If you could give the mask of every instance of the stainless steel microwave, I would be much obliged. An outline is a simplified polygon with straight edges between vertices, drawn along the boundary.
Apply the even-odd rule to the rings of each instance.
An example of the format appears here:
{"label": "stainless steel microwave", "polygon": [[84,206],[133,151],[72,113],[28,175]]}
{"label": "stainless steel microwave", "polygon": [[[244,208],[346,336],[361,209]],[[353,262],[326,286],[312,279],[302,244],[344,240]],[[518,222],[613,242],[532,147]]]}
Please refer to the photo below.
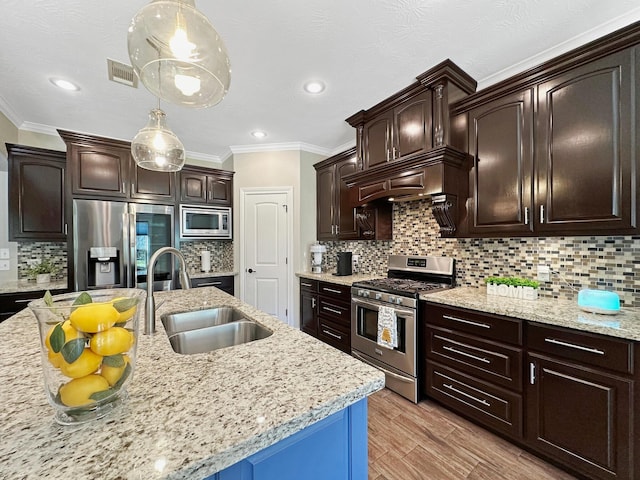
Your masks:
{"label": "stainless steel microwave", "polygon": [[199,205],[180,205],[180,226],[181,238],[218,239],[232,239],[232,215],[231,208],[227,207],[197,206]]}

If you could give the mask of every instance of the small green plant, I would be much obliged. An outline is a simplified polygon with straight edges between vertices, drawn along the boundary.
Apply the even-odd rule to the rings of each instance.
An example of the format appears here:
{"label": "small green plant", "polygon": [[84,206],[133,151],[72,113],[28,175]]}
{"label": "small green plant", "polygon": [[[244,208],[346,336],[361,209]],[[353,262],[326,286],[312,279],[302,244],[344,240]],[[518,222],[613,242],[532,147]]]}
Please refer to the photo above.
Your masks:
{"label": "small green plant", "polygon": [[32,266],[27,270],[27,274],[29,278],[34,278],[40,274],[50,274],[54,275],[60,270],[58,266],[53,263],[50,259],[45,259],[40,261],[40,263]]}
{"label": "small green plant", "polygon": [[539,282],[518,277],[489,277],[484,280],[485,283],[490,283],[500,285],[505,285],[517,287],[517,286],[530,287],[537,289],[539,286]]}

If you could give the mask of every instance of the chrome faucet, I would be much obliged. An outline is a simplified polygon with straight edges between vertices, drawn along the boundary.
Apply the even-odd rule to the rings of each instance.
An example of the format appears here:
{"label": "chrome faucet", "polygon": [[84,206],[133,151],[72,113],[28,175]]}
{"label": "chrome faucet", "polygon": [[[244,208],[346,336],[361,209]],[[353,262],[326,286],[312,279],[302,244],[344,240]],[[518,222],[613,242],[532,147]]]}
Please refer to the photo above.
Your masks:
{"label": "chrome faucet", "polygon": [[188,275],[185,259],[181,252],[175,248],[171,247],[162,247],[153,253],[149,261],[147,269],[147,291],[145,317],[144,334],[154,334],[156,330],[155,325],[155,303],[153,294],[154,274],[154,267],[157,260],[160,256],[166,253],[170,253],[174,255],[179,259],[180,265],[180,280],[182,289],[190,289],[190,279]]}

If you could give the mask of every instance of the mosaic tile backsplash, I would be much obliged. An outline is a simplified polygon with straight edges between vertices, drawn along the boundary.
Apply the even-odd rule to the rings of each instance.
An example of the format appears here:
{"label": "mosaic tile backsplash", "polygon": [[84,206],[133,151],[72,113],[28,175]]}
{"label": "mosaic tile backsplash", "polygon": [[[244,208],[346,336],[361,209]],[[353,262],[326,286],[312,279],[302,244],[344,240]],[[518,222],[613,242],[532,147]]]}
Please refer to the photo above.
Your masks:
{"label": "mosaic tile backsplash", "polygon": [[31,266],[39,264],[43,260],[51,260],[60,270],[54,275],[52,275],[52,280],[67,278],[67,249],[66,242],[18,242],[17,261],[18,279],[28,279],[28,270]]}
{"label": "mosaic tile backsplash", "polygon": [[201,271],[201,251],[205,250],[210,252],[211,271],[230,272],[234,270],[234,265],[233,242],[229,241],[207,241],[203,240],[197,241],[193,241],[183,241],[180,245],[180,250],[183,254],[188,267],[191,274]]}
{"label": "mosaic tile backsplash", "polygon": [[462,286],[483,286],[486,276],[517,276],[533,279],[537,278],[537,265],[549,265],[552,272],[551,282],[542,283],[539,290],[540,297],[575,299],[580,288],[606,289],[617,291],[624,306],[640,307],[640,274],[636,274],[640,268],[640,236],[545,237],[513,238],[453,239],[440,238],[438,226],[430,211],[430,199],[409,202],[395,203],[393,212],[394,230],[394,241],[384,241],[322,242],[328,248],[323,260],[323,271],[335,272],[337,251],[349,251],[359,255],[359,272],[386,275],[387,256],[391,254],[450,256],[456,259],[457,285]]}

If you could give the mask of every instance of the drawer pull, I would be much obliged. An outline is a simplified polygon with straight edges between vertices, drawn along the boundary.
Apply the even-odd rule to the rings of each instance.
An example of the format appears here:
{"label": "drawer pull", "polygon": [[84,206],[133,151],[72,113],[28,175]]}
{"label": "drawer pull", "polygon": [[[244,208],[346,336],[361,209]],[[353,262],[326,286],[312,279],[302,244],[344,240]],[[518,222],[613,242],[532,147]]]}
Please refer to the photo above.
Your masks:
{"label": "drawer pull", "polygon": [[342,340],[342,336],[340,335],[335,334],[327,330],[324,330],[323,328],[323,333],[324,333],[339,340]]}
{"label": "drawer pull", "polygon": [[340,290],[332,289],[327,287],[323,287],[323,290],[329,292],[338,294],[342,294],[343,292]]}
{"label": "drawer pull", "polygon": [[485,363],[490,364],[491,362],[490,360],[484,357],[479,357],[465,352],[448,346],[443,346],[443,349],[472,359]]}
{"label": "drawer pull", "polygon": [[32,301],[34,299],[17,299],[13,302],[16,303],[27,303]]}
{"label": "drawer pull", "polygon": [[483,328],[491,329],[491,325],[483,323],[476,322],[455,317],[447,315],[443,315],[444,320],[445,319],[463,323]]}
{"label": "drawer pull", "polygon": [[489,407],[491,406],[489,402],[488,402],[484,399],[480,399],[467,393],[460,390],[449,384],[443,383],[443,386],[448,389],[454,392],[477,402],[485,406]]}
{"label": "drawer pull", "polygon": [[312,309],[315,309],[316,305],[316,298],[313,298],[312,296]]}
{"label": "drawer pull", "polygon": [[301,285],[305,287],[312,287],[312,284],[301,282]]}
{"label": "drawer pull", "polygon": [[530,364],[530,383],[531,385],[535,385],[536,378],[536,374],[535,369],[536,371],[536,366],[532,361]]}
{"label": "drawer pull", "polygon": [[212,286],[222,285],[223,282],[219,281],[218,282],[214,282],[204,283],[197,284],[197,287]]}
{"label": "drawer pull", "polygon": [[334,309],[324,306],[322,308],[327,311],[340,315],[342,315],[342,312],[338,310]]}
{"label": "drawer pull", "polygon": [[551,338],[545,338],[545,342],[567,347],[583,351],[600,355],[604,355],[605,353],[604,351],[594,348],[586,347],[558,340]]}

